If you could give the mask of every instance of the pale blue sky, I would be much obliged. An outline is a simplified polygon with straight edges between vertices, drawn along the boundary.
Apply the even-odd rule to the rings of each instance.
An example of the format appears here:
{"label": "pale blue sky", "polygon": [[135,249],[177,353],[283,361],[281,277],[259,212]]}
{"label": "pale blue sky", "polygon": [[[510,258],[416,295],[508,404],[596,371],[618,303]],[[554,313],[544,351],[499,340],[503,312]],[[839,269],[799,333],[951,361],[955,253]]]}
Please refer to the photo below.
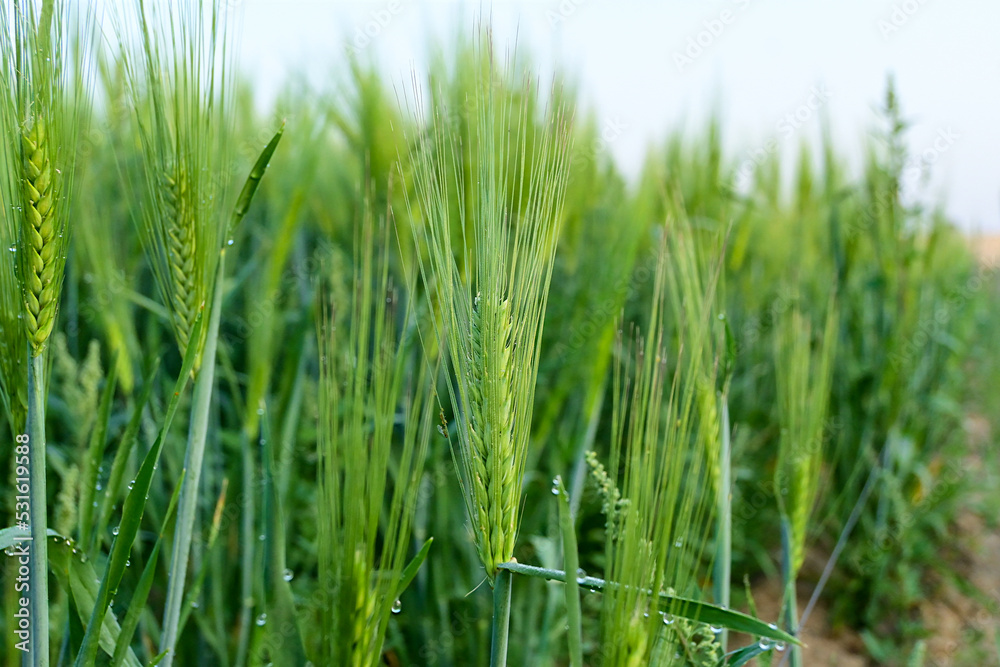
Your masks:
{"label": "pale blue sky", "polygon": [[267,103],[290,73],[303,72],[321,89],[333,90],[345,64],[344,50],[352,45],[372,54],[395,82],[407,81],[412,68],[423,70],[431,38],[451,35],[458,25],[471,30],[481,6],[491,15],[496,38],[502,44],[518,39],[520,49],[527,48],[546,73],[556,66],[579,82],[583,100],[608,125],[609,147],[626,174],[636,175],[647,147],[674,127],[700,128],[716,103],[722,112],[727,145],[741,160],[770,145],[787,158],[795,155],[800,140],[818,138],[821,115],[827,114],[841,150],[857,165],[865,135],[877,120],[873,110],[882,101],[887,73],[894,72],[903,107],[913,126],[909,138],[914,153],[934,162],[931,183],[921,186],[915,168],[909,172],[911,189],[926,201],[945,201],[947,211],[964,229],[1000,229],[1000,2],[969,0],[848,0],[821,2],[761,0],[657,1],[542,0],[494,3],[390,0],[339,2],[312,0],[227,0],[243,8],[242,65],[258,85],[261,101]]}

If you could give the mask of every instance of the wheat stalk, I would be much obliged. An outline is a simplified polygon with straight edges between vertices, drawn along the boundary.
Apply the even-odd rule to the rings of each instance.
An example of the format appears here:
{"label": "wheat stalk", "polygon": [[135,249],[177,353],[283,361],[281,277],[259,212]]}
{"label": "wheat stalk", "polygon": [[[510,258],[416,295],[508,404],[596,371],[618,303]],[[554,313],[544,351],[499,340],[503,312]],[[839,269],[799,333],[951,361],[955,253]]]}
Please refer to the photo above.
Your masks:
{"label": "wheat stalk", "polygon": [[[319,491],[318,526],[320,579],[331,593],[319,613],[324,635],[316,664],[338,664],[371,667],[379,665],[390,614],[399,611],[397,599],[404,585],[402,574],[429,439],[433,402],[428,395],[429,378],[425,372],[417,371],[409,388],[407,378],[408,341],[398,336],[393,312],[398,303],[388,277],[387,234],[377,233],[368,201],[359,232],[355,238],[355,267],[350,295],[344,304],[334,303],[324,314],[319,332],[320,356]],[[401,402],[404,428],[398,461],[393,461],[394,427]],[[387,484],[393,465],[398,465],[391,491]]]}
{"label": "wheat stalk", "polygon": [[[49,660],[46,459],[46,347],[54,327],[63,280],[68,236],[69,204],[75,170],[76,136],[84,120],[86,73],[80,57],[88,42],[86,14],[71,13],[67,5],[57,0],[18,0],[0,9],[0,109],[4,179],[0,186],[6,240],[16,237],[15,258],[5,254],[2,261],[8,265],[0,272],[3,314],[5,355],[26,360],[26,365],[7,359],[3,364],[3,401],[19,444],[28,446],[30,547],[28,596],[32,630],[26,664],[47,665]],[[25,372],[21,378],[13,378],[13,372]],[[15,285],[20,294],[15,307]]]}
{"label": "wheat stalk", "polygon": [[[686,596],[698,588],[698,566],[709,528],[712,504],[699,494],[712,483],[711,453],[704,443],[709,434],[719,432],[719,416],[715,400],[705,400],[715,382],[713,366],[707,364],[713,355],[710,310],[715,285],[701,273],[705,266],[690,260],[695,254],[689,225],[678,223],[677,228],[663,231],[676,237],[661,243],[649,312],[648,332],[643,337],[636,334],[632,350],[625,348],[620,331],[618,343],[622,359],[634,358],[634,370],[629,377],[621,364],[615,367],[613,382],[612,444],[607,485],[614,484],[624,463],[621,488],[628,507],[605,533],[606,579],[622,585],[605,592],[601,614],[603,664],[611,666],[658,664],[659,650],[671,655],[684,643],[676,626],[666,626],[651,597],[668,588]],[[672,313],[685,319],[675,323],[679,351],[673,377],[667,376],[666,328],[667,286],[674,301],[684,298],[683,308],[676,302]]]}
{"label": "wheat stalk", "polygon": [[179,351],[183,356],[189,344],[197,344],[196,372],[200,367],[208,330],[204,326],[199,341],[190,341],[191,329],[200,307],[210,305],[226,231],[229,178],[235,158],[227,140],[231,121],[227,101],[231,94],[232,80],[228,73],[233,66],[225,13],[219,0],[184,0],[174,6],[151,8],[142,0],[136,0],[133,14],[116,18],[116,29],[123,43],[121,60],[132,104],[135,110],[143,163],[138,173],[129,172],[130,184],[140,204],[136,216],[140,234],[159,292],[165,303]]}
{"label": "wheat stalk", "polygon": [[[433,107],[426,134],[413,150],[415,196],[406,201],[412,217],[423,221],[413,226],[420,272],[440,314],[438,337],[447,341],[448,357],[455,376],[448,388],[453,405],[463,410],[457,426],[462,488],[475,544],[492,586],[498,565],[512,559],[519,520],[521,485],[529,438],[541,332],[567,179],[570,147],[565,109],[553,107],[544,118],[536,118],[529,102],[532,82],[525,81],[523,90],[507,81],[488,52],[479,49],[480,67],[474,98],[467,103],[470,153],[466,155],[456,144],[453,112],[441,104]],[[466,187],[465,170],[473,169],[474,186]],[[464,273],[455,260],[456,249],[464,261]],[[418,116],[425,111],[419,96],[416,102]]]}
{"label": "wheat stalk", "polygon": [[[131,184],[143,202],[136,216],[143,244],[163,300],[167,303],[172,328],[182,356],[195,345],[195,383],[185,459],[185,470],[172,549],[161,645],[166,654],[162,664],[169,667],[174,659],[197,509],[199,489],[213,390],[225,264],[226,237],[231,219],[237,221],[245,211],[267,164],[255,166],[251,174],[252,185],[244,189],[230,214],[227,193],[235,157],[229,140],[232,57],[227,13],[221,0],[185,0],[151,9],[144,0],[135,0],[134,9],[115,27],[122,44],[121,60],[137,120],[143,165]],[[197,312],[204,307],[208,323],[195,341],[190,338]]]}

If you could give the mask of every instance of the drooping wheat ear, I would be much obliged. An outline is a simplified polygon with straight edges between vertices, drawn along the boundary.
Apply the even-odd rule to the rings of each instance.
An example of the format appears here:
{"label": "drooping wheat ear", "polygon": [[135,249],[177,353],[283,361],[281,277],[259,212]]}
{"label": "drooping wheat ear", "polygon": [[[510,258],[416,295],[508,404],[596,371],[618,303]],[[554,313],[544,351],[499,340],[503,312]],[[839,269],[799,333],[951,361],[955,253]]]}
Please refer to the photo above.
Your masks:
{"label": "drooping wheat ear", "polygon": [[[513,551],[518,503],[520,491],[515,471],[513,388],[511,384],[514,374],[511,350],[513,335],[509,300],[481,294],[476,296],[471,322],[471,356],[468,373],[468,383],[470,456],[475,473],[473,482],[478,529],[475,533],[480,556],[489,571],[494,571],[498,565],[509,560]],[[501,335],[490,335],[484,330],[493,324]]]}
{"label": "drooping wheat ear", "polygon": [[162,190],[166,247],[171,287],[170,297],[172,304],[171,312],[178,342],[182,352],[187,348],[198,305],[196,277],[196,237],[195,221],[189,196],[188,177],[182,165],[171,172],[165,172]]}
{"label": "drooping wheat ear", "polygon": [[25,307],[25,324],[34,355],[39,355],[43,350],[54,326],[59,285],[60,251],[58,220],[54,188],[54,175],[45,121],[39,117],[22,137],[24,198],[23,209],[23,280]]}

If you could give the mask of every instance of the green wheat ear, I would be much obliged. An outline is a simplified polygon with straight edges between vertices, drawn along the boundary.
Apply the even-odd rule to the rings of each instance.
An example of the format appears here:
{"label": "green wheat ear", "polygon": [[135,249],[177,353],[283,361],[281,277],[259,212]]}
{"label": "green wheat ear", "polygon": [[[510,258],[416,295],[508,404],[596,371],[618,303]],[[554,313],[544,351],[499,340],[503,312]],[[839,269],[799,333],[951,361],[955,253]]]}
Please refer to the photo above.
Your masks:
{"label": "green wheat ear", "polygon": [[[635,358],[630,372],[620,363],[614,370],[611,450],[608,473],[595,475],[605,489],[605,507],[619,504],[613,484],[621,478],[621,493],[629,506],[610,523],[605,535],[606,579],[619,585],[605,589],[601,614],[603,664],[613,667],[662,663],[656,653],[666,647],[667,655],[689,640],[678,624],[667,625],[657,612],[655,594],[671,590],[689,598],[697,595],[713,507],[702,491],[710,486],[714,473],[705,435],[719,432],[719,412],[709,390],[715,383],[711,309],[716,285],[704,275],[706,264],[693,261],[695,246],[690,225],[682,219],[664,233],[673,236],[662,240],[649,310],[648,332],[643,336],[636,334],[632,349],[624,348],[620,330],[618,343],[621,359]],[[664,314],[674,313],[673,332],[677,337],[676,367],[668,373],[668,321]],[[669,310],[668,300],[683,299],[684,303]],[[601,469],[591,461],[595,473]]]}
{"label": "green wheat ear", "polygon": [[162,188],[164,224],[166,239],[166,250],[169,267],[170,294],[174,326],[181,351],[186,350],[189,343],[191,328],[197,314],[196,255],[196,230],[189,197],[187,176],[183,167],[179,167],[171,174],[166,171]]}
{"label": "green wheat ear", "polygon": [[211,304],[220,254],[224,250],[231,203],[231,176],[236,156],[233,150],[231,108],[233,57],[227,10],[221,1],[180,0],[162,11],[136,0],[133,11],[115,19],[116,29],[124,45],[120,55],[141,149],[141,163],[126,168],[133,196],[138,200],[134,215],[160,296],[167,307],[171,326],[181,355],[192,344],[197,346],[196,371],[201,368],[207,330],[196,340],[190,340],[193,323],[200,308]]}
{"label": "green wheat ear", "polygon": [[[377,667],[394,605],[408,579],[405,563],[433,417],[434,402],[430,395],[432,373],[424,369],[408,370],[410,348],[395,319],[397,303],[388,275],[388,238],[386,222],[376,224],[366,197],[364,217],[355,236],[354,273],[351,281],[335,275],[332,283],[341,285],[342,300],[332,302],[321,318],[318,339],[320,354],[318,465],[317,552],[320,578],[329,593],[319,611],[323,639],[315,663]],[[397,420],[402,422],[401,436],[395,435]]]}
{"label": "green wheat ear", "polygon": [[44,118],[37,118],[30,130],[23,135],[23,240],[22,278],[24,287],[25,311],[25,324],[33,351],[36,356],[43,351],[54,325],[61,277],[56,274],[63,269],[60,265],[61,251],[65,244],[57,242],[62,231],[57,226],[53,167]]}
{"label": "green wheat ear", "polygon": [[779,423],[781,427],[778,458],[775,470],[775,485],[781,491],[777,495],[780,513],[790,522],[790,573],[793,579],[803,563],[809,523],[818,493],[824,450],[824,441],[835,351],[838,316],[835,303],[831,301],[819,343],[814,347],[812,326],[798,309],[792,309],[781,321],[774,340]]}
{"label": "green wheat ear", "polygon": [[[520,494],[519,479],[515,479],[515,467],[508,464],[515,459],[514,441],[513,388],[511,384],[514,374],[512,353],[513,331],[508,301],[479,295],[474,302],[470,331],[471,361],[468,372],[469,421],[468,426],[471,464],[474,469],[473,485],[479,527],[477,544],[481,558],[489,571],[495,571],[497,566],[509,560],[513,551],[517,509]],[[501,335],[492,339],[495,346],[492,365],[482,347],[491,341],[483,340],[483,319],[496,319]],[[487,404],[486,396],[492,397],[493,404]]]}
{"label": "green wheat ear", "polygon": [[[452,405],[462,413],[457,420],[459,477],[476,547],[491,586],[499,565],[512,559],[519,521],[521,487],[529,440],[540,342],[567,181],[571,143],[567,114],[558,101],[542,116],[530,82],[515,83],[497,67],[492,53],[480,46],[474,88],[457,124],[454,111],[441,101],[430,110],[425,133],[412,149],[414,195],[407,199],[421,276],[438,312],[437,339],[447,341],[447,354],[453,373],[448,386]],[[428,112],[417,99],[417,115]],[[456,137],[456,125],[470,136]]]}

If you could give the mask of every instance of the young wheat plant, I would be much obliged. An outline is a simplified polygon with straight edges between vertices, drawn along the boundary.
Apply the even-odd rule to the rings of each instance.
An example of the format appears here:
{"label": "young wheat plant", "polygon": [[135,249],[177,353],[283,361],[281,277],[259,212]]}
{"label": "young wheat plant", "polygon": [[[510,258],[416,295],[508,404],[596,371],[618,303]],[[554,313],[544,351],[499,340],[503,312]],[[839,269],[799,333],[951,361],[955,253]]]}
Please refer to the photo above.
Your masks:
{"label": "young wheat plant", "polygon": [[[461,466],[460,480],[476,546],[490,584],[494,583],[498,565],[512,559],[518,524],[522,481],[530,431],[539,345],[568,172],[569,144],[565,111],[556,107],[543,120],[504,87],[508,84],[487,57],[475,100],[468,104],[472,148],[468,155],[454,138],[447,108],[434,108],[426,135],[412,153],[415,195],[407,202],[412,216],[423,221],[414,225],[421,274],[439,318],[438,335],[446,340],[452,375],[449,385],[452,403],[461,412],[457,428]],[[456,261],[456,251],[465,260],[461,269]],[[466,183],[466,169],[471,169],[471,183]]]}
{"label": "young wheat plant", "polygon": [[[353,288],[341,314],[336,303],[322,317],[320,335],[319,507],[318,532],[320,582],[326,592],[319,614],[321,640],[315,663],[373,667],[381,663],[382,648],[391,613],[400,611],[398,597],[407,583],[403,573],[432,419],[429,374],[419,371],[407,382],[408,344],[404,337],[398,340],[393,311],[398,307],[388,274],[388,257],[385,251],[390,245],[384,235],[375,235],[372,214],[368,211],[356,240]],[[396,421],[402,420],[402,445],[393,461]],[[396,470],[390,485],[390,470]]]}
{"label": "young wheat plant", "polygon": [[[571,143],[565,110],[556,103],[542,119],[528,102],[531,82],[526,78],[521,92],[496,68],[491,47],[479,55],[475,97],[466,101],[467,117],[441,104],[432,109],[426,133],[412,151],[415,195],[407,201],[424,285],[439,318],[437,336],[446,342],[451,373],[448,385],[452,406],[461,411],[457,421],[460,482],[475,544],[489,583],[494,588],[493,665],[505,665],[510,606],[510,573],[497,570],[499,565],[512,560],[519,522],[522,484],[530,434],[542,328],[568,175]],[[456,128],[469,127],[468,143],[455,139]]]}
{"label": "young wheat plant", "polygon": [[199,347],[199,368],[208,332],[195,341],[190,340],[191,327],[200,307],[210,304],[226,232],[224,208],[234,155],[226,148],[230,123],[228,103],[232,83],[228,77],[232,66],[226,16],[219,3],[211,0],[182,0],[177,3],[151,3],[135,0],[135,24],[119,24],[118,31],[127,42],[121,57],[137,119],[142,159],[142,173],[129,175],[140,204],[137,213],[140,235],[182,356],[190,343]]}
{"label": "young wheat plant", "polygon": [[0,9],[0,123],[0,159],[0,201],[5,251],[0,270],[0,303],[3,332],[2,393],[5,410],[16,434],[17,452],[28,457],[30,503],[24,515],[18,513],[17,522],[27,519],[31,531],[29,589],[31,632],[28,658],[33,665],[49,664],[45,408],[46,402],[46,350],[55,324],[64,276],[79,128],[84,123],[86,106],[85,55],[89,25],[84,16],[59,0],[16,0]]}
{"label": "young wheat plant", "polygon": [[[234,204],[228,195],[236,161],[231,134],[232,46],[226,25],[230,18],[221,0],[183,0],[151,6],[143,0],[135,0],[134,26],[119,22],[118,34],[124,45],[121,56],[138,125],[143,157],[141,172],[132,181],[140,203],[137,217],[144,248],[166,308],[181,355],[194,345],[197,356],[193,371],[196,378],[175,538],[173,542],[161,647],[166,653],[162,665],[171,666],[177,641],[212,397],[227,245],[232,244],[231,234],[247,210],[281,134],[280,129],[259,158]],[[197,338],[192,338],[192,328],[200,310],[205,309],[208,325]]]}
{"label": "young wheat plant", "polygon": [[[774,346],[778,407],[778,422],[781,426],[778,457],[774,479],[783,532],[785,593],[783,607],[788,632],[797,632],[797,619],[795,581],[804,559],[809,525],[819,490],[820,474],[824,458],[824,439],[826,435],[826,416],[830,398],[833,359],[836,351],[837,317],[835,302],[831,300],[821,340],[814,348],[812,327],[800,311],[794,308],[782,320],[774,339]],[[800,649],[794,646],[788,657],[794,666],[801,665]]]}
{"label": "young wheat plant", "polygon": [[[658,599],[661,590],[689,597],[697,593],[702,552],[709,531],[712,505],[699,491],[712,486],[712,454],[705,445],[707,434],[719,432],[718,411],[704,401],[705,386],[714,386],[714,371],[704,363],[712,355],[709,312],[714,286],[703,276],[698,276],[690,227],[679,225],[663,232],[679,236],[662,244],[656,270],[647,335],[634,337],[634,373],[629,378],[622,364],[616,365],[613,380],[612,448],[605,487],[622,478],[621,496],[627,503],[617,512],[609,513],[605,544],[608,581],[616,585],[605,589],[601,617],[601,663],[610,666],[697,664],[703,655],[716,655],[714,637],[674,620],[675,609],[660,610]],[[679,353],[673,377],[669,379],[666,346],[669,329],[664,324],[668,285],[673,298],[686,297],[682,304],[675,304],[674,313],[686,319],[676,327]],[[622,359],[632,358],[621,342]],[[675,654],[687,661],[674,663]]]}

